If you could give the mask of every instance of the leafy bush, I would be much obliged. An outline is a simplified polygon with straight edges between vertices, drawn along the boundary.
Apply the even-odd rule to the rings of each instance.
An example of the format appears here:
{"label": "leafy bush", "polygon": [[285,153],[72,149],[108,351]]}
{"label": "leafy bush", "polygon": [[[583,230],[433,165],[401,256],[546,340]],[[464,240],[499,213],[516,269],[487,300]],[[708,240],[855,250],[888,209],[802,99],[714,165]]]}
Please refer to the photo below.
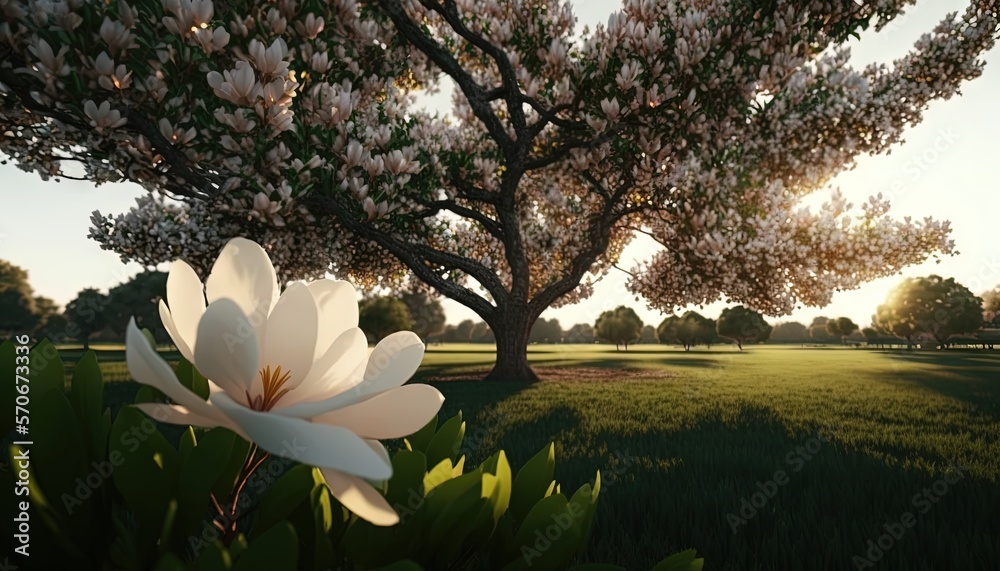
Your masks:
{"label": "leafy bush", "polygon": [[[87,351],[74,368],[70,390],[63,390],[63,365],[53,345],[44,341],[31,350],[30,435],[31,556],[24,567],[47,569],[64,567],[175,570],[371,569],[398,570],[481,568],[531,571],[568,568],[587,543],[600,490],[600,472],[593,486],[585,483],[568,498],[554,479],[555,447],[550,443],[515,473],[500,450],[477,467],[466,470],[465,457],[458,456],[466,429],[461,413],[439,424],[436,418],[405,440],[392,458],[393,476],[380,490],[401,517],[398,526],[378,527],[356,517],[336,501],[319,469],[280,458],[259,456],[254,445],[226,429],[160,427],[136,407],[124,407],[114,418],[103,404],[103,379],[94,351]],[[655,571],[698,571],[703,565],[692,550],[672,556],[655,567]],[[176,375],[190,389],[207,397],[208,383],[189,363],[180,360]],[[0,345],[0,376],[13,377],[15,350],[10,341]],[[135,402],[165,401],[157,390],[143,386]],[[622,569],[616,566],[588,564],[573,569],[594,571]],[[19,476],[12,470],[4,470],[4,484],[14,487]],[[16,513],[15,496],[4,494],[7,513]],[[8,517],[2,533],[11,538],[15,533]],[[22,450],[12,443],[7,450],[11,460]],[[5,433],[13,426],[13,418],[2,418]],[[15,387],[15,379],[3,377],[5,387]]]}

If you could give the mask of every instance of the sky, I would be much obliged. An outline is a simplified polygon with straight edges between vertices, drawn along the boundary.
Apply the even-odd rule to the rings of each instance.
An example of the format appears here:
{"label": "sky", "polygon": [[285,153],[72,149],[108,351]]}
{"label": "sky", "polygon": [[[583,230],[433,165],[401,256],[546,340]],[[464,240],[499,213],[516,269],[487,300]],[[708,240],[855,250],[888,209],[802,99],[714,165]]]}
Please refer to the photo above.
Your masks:
{"label": "sky", "polygon": [[[892,148],[891,154],[860,158],[855,169],[837,176],[830,184],[859,206],[870,196],[881,193],[893,202],[893,216],[933,217],[951,221],[958,254],[905,269],[900,275],[871,282],[854,291],[836,293],[828,307],[797,309],[791,316],[769,317],[769,321],[810,321],[817,316],[849,316],[864,327],[889,290],[904,277],[937,274],[955,278],[978,294],[1000,283],[1000,242],[995,237],[1000,218],[1000,186],[995,166],[1000,157],[1000,115],[995,104],[1000,94],[1000,47],[987,54],[984,75],[964,86],[960,97],[934,102],[926,112],[922,123],[908,130],[903,143]],[[82,289],[91,286],[106,291],[143,269],[136,263],[123,264],[115,253],[103,250],[87,237],[91,211],[116,214],[127,210],[144,191],[132,183],[95,186],[84,181],[44,181],[9,164],[0,165],[0,257],[28,270],[34,291],[64,305]],[[949,12],[963,10],[968,0],[922,0],[880,33],[868,32],[851,42],[853,64],[859,68],[871,62],[889,62],[906,54],[921,34],[928,32]],[[557,318],[566,330],[574,323],[593,323],[600,312],[625,304],[634,308],[646,324],[656,326],[666,315],[649,307],[626,290],[626,274],[614,270],[596,286],[593,297],[580,303],[546,311],[542,317]],[[577,0],[574,4],[580,27],[605,22],[617,3],[606,0]],[[627,269],[650,256],[658,246],[645,236],[626,247],[619,265]],[[449,323],[478,316],[454,301],[443,300]],[[451,107],[447,88],[441,94],[425,100],[425,106],[445,112]],[[726,304],[719,302],[700,308],[690,308],[715,318]],[[822,188],[809,202],[819,204],[829,191]]]}

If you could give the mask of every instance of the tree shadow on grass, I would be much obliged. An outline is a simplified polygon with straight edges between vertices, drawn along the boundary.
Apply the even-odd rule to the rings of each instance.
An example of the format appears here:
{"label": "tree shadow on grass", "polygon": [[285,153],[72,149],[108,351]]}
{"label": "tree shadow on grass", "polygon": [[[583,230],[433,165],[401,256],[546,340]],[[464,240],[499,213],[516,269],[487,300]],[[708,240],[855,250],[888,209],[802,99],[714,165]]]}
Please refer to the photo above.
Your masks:
{"label": "tree shadow on grass", "polygon": [[949,355],[926,355],[904,356],[888,355],[891,359],[912,363],[916,362],[934,366],[934,368],[902,368],[885,372],[891,380],[906,384],[914,384],[931,390],[941,395],[956,399],[973,406],[979,411],[1000,421],[1000,360],[972,359]]}
{"label": "tree shadow on grass", "polygon": [[[551,416],[507,429],[499,439],[516,469],[551,438],[556,439],[556,477],[567,496],[601,471],[602,494],[585,561],[619,564],[629,569],[649,569],[664,556],[694,546],[712,570],[838,570],[855,568],[852,557],[865,554],[869,540],[878,541],[884,525],[899,522],[904,512],[911,512],[918,520],[877,562],[878,568],[922,571],[943,568],[996,569],[1000,559],[995,539],[1000,533],[1000,521],[993,517],[993,507],[1000,502],[999,486],[967,476],[935,498],[914,503],[914,497],[940,478],[887,465],[835,440],[819,441],[819,428],[791,435],[768,408],[745,407],[729,420],[704,418],[689,429],[671,432],[612,430],[589,432],[581,428],[572,412],[556,409]],[[779,470],[784,472],[787,483],[770,485]],[[744,497],[751,507],[743,508]]]}

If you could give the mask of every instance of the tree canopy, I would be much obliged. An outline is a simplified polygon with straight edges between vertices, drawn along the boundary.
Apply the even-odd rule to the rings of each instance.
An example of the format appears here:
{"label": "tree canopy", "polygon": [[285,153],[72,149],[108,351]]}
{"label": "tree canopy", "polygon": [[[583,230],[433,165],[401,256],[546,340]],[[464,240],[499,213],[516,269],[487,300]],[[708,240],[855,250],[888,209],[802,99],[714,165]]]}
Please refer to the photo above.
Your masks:
{"label": "tree canopy", "polygon": [[734,307],[723,309],[717,322],[717,331],[719,336],[731,339],[737,344],[741,351],[743,343],[748,342],[759,343],[767,340],[771,334],[772,328],[760,313],[744,306],[739,305]]}
{"label": "tree canopy", "polygon": [[391,297],[381,296],[362,301],[359,305],[359,326],[369,337],[371,341],[377,342],[397,331],[410,330],[412,326],[411,318],[406,305],[398,299]]}
{"label": "tree canopy", "polygon": [[[963,14],[949,15],[894,64],[852,68],[844,42],[865,28],[882,29],[913,0],[811,2],[629,1],[594,30],[577,31],[568,0],[469,3],[455,0],[241,3],[169,0],[131,5],[122,0],[23,3],[13,0],[4,4],[0,74],[0,149],[21,168],[42,176],[137,182],[150,192],[126,215],[94,214],[91,236],[107,248],[147,266],[182,257],[204,273],[226,240],[239,234],[266,244],[283,280],[334,273],[364,286],[394,286],[414,276],[479,314],[497,334],[499,360],[491,379],[531,380],[525,350],[531,325],[545,309],[585,298],[639,231],[653,237],[664,248],[633,270],[629,289],[663,311],[724,298],[780,315],[800,304],[824,305],[833,294],[953,249],[947,224],[933,219],[894,220],[881,196],[853,209],[839,194],[817,212],[801,207],[800,200],[855,164],[856,157],[888,151],[934,100],[952,97],[964,82],[979,76],[998,29],[996,4],[972,0]],[[439,85],[444,76],[456,85],[453,117],[427,114],[415,105],[415,95]]]}
{"label": "tree canopy", "polygon": [[422,289],[411,289],[401,293],[399,300],[407,307],[411,320],[411,330],[424,340],[442,333],[446,322],[446,317],[441,303],[430,294]]}
{"label": "tree canopy", "polygon": [[533,325],[529,337],[529,342],[552,343],[557,343],[561,342],[563,336],[563,332],[558,320],[554,318],[550,319],[539,318]]}
{"label": "tree canopy", "polygon": [[75,338],[81,341],[85,350],[88,349],[91,337],[105,328],[108,324],[108,306],[110,301],[107,295],[94,288],[86,288],[78,293],[76,298],[68,303],[65,309],[64,314],[68,323],[68,332]]}
{"label": "tree canopy", "polygon": [[679,343],[687,350],[696,345],[710,345],[716,338],[716,321],[705,317],[693,311],[689,311],[681,316],[670,316],[660,323],[657,329],[657,335],[660,343]]}
{"label": "tree canopy", "polygon": [[884,303],[878,306],[874,319],[877,328],[913,342],[915,336],[921,334],[929,336],[936,340],[941,347],[947,347],[949,338],[954,335],[974,332],[983,326],[983,300],[952,278],[931,275],[927,277],[907,278],[889,293]]}
{"label": "tree canopy", "polygon": [[5,260],[0,260],[0,335],[6,335],[30,333],[43,324],[44,320],[51,314],[56,312],[55,304],[46,298],[35,296],[27,271]]}
{"label": "tree canopy", "polygon": [[585,323],[579,323],[574,325],[565,333],[564,338],[567,343],[594,343],[594,331],[592,325]]}
{"label": "tree canopy", "polygon": [[803,343],[809,341],[809,328],[800,322],[791,321],[793,322],[782,322],[775,325],[769,338],[770,341],[778,343]]}
{"label": "tree canopy", "polygon": [[634,310],[626,306],[620,306],[613,310],[603,312],[598,318],[594,327],[594,336],[616,344],[616,350],[622,343],[628,350],[628,344],[640,338],[643,323]]}
{"label": "tree canopy", "polygon": [[106,309],[106,317],[109,328],[120,338],[124,339],[129,320],[134,317],[139,327],[148,329],[158,341],[166,342],[171,339],[162,325],[157,302],[166,296],[167,273],[156,271],[143,271],[127,281],[110,289],[108,295],[108,305]]}
{"label": "tree canopy", "polygon": [[832,319],[826,322],[826,329],[831,335],[842,340],[847,337],[858,331],[859,327],[854,321],[846,317],[841,317],[836,319]]}
{"label": "tree canopy", "polygon": [[1000,286],[999,286],[982,294],[983,304],[983,321],[993,327],[1000,328]]}

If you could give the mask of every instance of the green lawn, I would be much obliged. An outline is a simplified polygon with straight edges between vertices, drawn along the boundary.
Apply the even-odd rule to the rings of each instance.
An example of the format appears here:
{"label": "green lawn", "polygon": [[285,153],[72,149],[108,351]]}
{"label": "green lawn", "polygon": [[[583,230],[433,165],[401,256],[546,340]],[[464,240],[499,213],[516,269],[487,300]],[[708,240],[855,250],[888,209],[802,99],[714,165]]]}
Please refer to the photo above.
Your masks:
{"label": "green lawn", "polygon": [[[489,368],[493,358],[491,345],[431,346],[417,378],[435,383],[446,396],[443,416],[462,410],[468,422],[465,452],[473,464],[504,447],[515,469],[551,440],[556,442],[557,476],[566,492],[602,473],[602,498],[587,559],[643,570],[670,553],[694,546],[707,560],[709,570],[837,570],[858,568],[853,560],[890,528],[902,533],[875,563],[875,570],[997,570],[1000,560],[1000,352],[964,351],[905,353],[836,348],[750,347],[742,353],[729,346],[687,353],[662,347],[638,346],[626,352],[595,345],[532,346],[530,356],[545,382],[529,386],[468,381]],[[728,513],[739,517],[742,499],[762,505],[734,531]],[[937,485],[951,461],[962,466],[957,482]],[[130,382],[107,387],[123,400],[135,389]],[[115,378],[128,375],[122,362],[101,364]],[[911,528],[896,525],[907,511],[915,517]],[[772,498],[755,497],[759,484],[774,491]]]}

